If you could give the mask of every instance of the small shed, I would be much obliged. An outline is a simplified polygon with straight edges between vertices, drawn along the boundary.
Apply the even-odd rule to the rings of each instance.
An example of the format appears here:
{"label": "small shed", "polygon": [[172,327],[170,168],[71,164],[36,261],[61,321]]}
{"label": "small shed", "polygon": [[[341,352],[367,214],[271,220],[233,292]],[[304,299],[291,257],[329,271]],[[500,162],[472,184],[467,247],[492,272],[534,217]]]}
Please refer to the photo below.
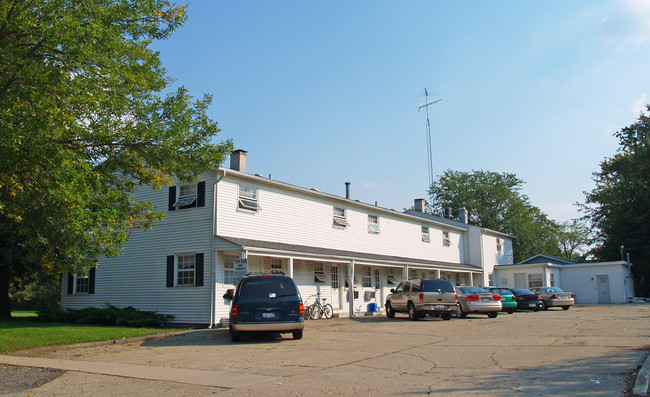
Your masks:
{"label": "small shed", "polygon": [[495,266],[493,278],[495,285],[511,288],[531,288],[545,286],[556,286],[575,295],[576,303],[581,304],[596,304],[627,303],[634,294],[634,288],[631,275],[631,263],[624,261],[598,262],[580,262],[544,254],[539,254],[518,263],[510,265],[499,265]]}

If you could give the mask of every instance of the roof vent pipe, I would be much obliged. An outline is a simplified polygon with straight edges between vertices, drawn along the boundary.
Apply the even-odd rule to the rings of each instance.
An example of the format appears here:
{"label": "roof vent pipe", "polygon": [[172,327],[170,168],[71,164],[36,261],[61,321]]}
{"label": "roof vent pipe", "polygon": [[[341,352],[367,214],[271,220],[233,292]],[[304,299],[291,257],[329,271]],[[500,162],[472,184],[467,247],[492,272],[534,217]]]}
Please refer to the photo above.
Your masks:
{"label": "roof vent pipe", "polygon": [[346,194],[345,198],[348,199],[350,199],[350,182],[345,182],[346,188]]}

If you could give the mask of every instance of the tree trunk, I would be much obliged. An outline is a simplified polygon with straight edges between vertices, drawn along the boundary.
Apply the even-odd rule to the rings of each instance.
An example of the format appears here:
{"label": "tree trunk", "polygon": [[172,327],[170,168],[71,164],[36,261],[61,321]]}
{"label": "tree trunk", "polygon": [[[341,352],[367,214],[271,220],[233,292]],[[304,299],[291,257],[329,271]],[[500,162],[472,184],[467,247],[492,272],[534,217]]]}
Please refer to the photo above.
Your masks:
{"label": "tree trunk", "polygon": [[0,274],[0,321],[9,319],[11,318],[11,314],[9,296],[9,277],[5,275]]}

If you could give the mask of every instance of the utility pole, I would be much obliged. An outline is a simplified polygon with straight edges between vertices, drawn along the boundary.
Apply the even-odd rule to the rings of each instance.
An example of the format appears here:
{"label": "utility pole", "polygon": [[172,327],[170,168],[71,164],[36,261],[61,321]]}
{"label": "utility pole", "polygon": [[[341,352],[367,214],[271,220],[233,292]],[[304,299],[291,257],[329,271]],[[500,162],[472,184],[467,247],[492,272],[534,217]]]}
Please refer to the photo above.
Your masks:
{"label": "utility pole", "polygon": [[[422,108],[426,108],[426,131],[428,166],[428,174],[429,182],[428,189],[430,189],[433,184],[434,180],[434,176],[432,158],[432,142],[430,128],[429,112],[428,111],[429,106],[437,103],[443,100],[439,99],[429,102],[428,99],[428,92],[425,87],[425,103],[417,107],[419,112]],[[434,198],[431,192],[429,196],[430,200],[430,205],[433,205],[433,200]]]}

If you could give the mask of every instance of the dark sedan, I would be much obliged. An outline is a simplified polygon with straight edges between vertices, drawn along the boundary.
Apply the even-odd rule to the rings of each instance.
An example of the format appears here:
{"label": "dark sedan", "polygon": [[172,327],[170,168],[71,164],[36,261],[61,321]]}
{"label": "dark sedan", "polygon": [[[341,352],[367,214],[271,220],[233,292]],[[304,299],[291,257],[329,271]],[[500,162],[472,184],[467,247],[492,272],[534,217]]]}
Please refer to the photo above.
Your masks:
{"label": "dark sedan", "polygon": [[543,308],[543,302],[541,297],[533,292],[527,289],[511,289],[515,298],[517,302],[517,310],[529,310],[538,311]]}

